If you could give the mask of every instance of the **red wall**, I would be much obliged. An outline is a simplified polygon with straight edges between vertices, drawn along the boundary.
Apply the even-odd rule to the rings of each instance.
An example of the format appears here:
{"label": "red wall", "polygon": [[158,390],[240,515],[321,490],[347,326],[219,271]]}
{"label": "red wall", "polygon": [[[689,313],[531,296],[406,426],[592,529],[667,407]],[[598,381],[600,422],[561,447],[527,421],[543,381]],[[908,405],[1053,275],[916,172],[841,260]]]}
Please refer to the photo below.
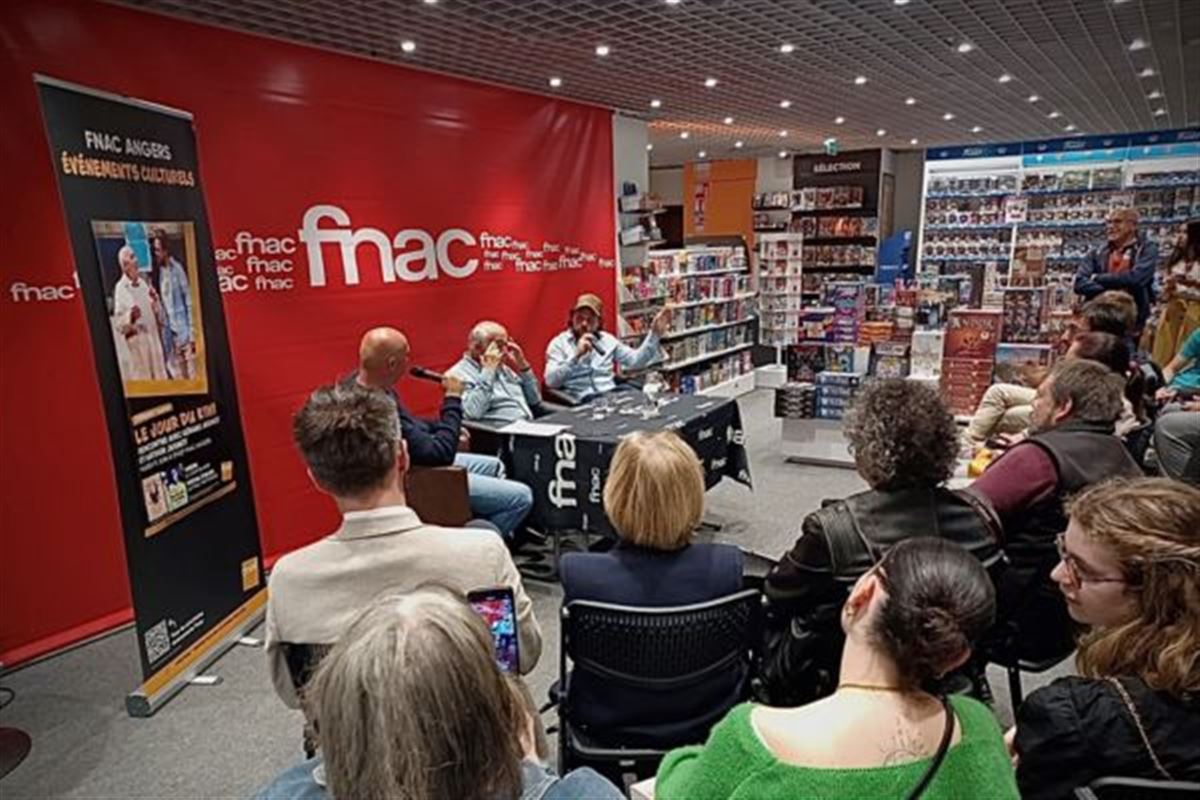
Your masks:
{"label": "red wall", "polygon": [[[611,118],[607,111],[292,45],[107,5],[61,0],[7,2],[0,23],[0,109],[0,371],[0,662],[14,663],[127,619],[129,602],[111,464],[81,301],[71,296],[74,270],[32,79],[34,72],[183,109],[195,115],[201,171],[216,249],[232,251],[239,231],[294,240],[292,290],[232,291],[224,294],[264,550],[268,558],[317,538],[337,524],[332,505],[312,489],[290,442],[290,416],[310,389],[351,369],[360,333],[374,324],[393,324],[409,333],[415,362],[444,368],[460,356],[469,326],[485,316],[505,322],[540,371],[545,343],[561,327],[570,299],[581,290],[598,291],[612,306],[613,208]],[[485,271],[483,246],[453,245],[451,260],[482,259],[471,276],[383,283],[377,251],[365,245],[356,252],[362,282],[345,286],[337,247],[324,247],[327,286],[310,286],[307,255],[297,233],[307,208],[332,204],[350,214],[350,229],[378,228],[389,237],[412,227],[437,236],[448,228],[516,237],[535,251],[548,241],[593,257],[553,271]],[[435,387],[405,383],[401,390],[417,410],[430,410],[439,397]],[[42,288],[42,301],[13,285],[21,283]],[[237,272],[246,270],[244,256],[223,261]]]}

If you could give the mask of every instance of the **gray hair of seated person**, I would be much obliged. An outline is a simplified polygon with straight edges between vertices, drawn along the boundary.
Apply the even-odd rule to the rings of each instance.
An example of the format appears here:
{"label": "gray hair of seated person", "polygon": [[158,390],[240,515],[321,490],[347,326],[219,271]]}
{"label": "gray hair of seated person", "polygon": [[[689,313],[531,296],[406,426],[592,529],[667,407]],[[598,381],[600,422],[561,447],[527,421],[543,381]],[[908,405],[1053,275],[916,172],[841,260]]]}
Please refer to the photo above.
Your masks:
{"label": "gray hair of seated person", "polygon": [[485,347],[490,339],[498,335],[502,335],[507,333],[506,329],[500,323],[490,320],[484,320],[477,323],[471,330],[468,337],[468,346],[472,351],[481,350]]}
{"label": "gray hair of seated person", "polygon": [[330,795],[337,800],[437,800],[444,798],[487,800],[518,798],[522,788],[520,732],[525,720],[524,707],[494,662],[492,638],[483,620],[458,596],[446,588],[428,587],[410,593],[380,597],[361,613],[323,661],[305,692],[316,721]]}
{"label": "gray hair of seated person", "polygon": [[875,490],[892,490],[914,487],[935,487],[951,477],[957,459],[958,435],[953,417],[936,390],[920,382],[906,379],[884,379],[870,382],[858,394],[846,417],[844,434],[851,447],[859,474]]}

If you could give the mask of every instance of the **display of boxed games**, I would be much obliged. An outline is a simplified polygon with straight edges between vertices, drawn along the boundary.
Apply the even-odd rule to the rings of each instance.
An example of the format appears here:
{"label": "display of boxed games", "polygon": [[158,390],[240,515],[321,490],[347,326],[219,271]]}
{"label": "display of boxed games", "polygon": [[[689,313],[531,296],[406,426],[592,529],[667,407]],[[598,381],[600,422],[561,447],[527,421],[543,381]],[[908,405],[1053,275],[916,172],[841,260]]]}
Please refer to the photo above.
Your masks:
{"label": "display of boxed games", "polygon": [[817,374],[825,370],[825,352],[824,345],[819,343],[807,343],[803,342],[788,348],[786,355],[787,376],[789,381],[808,382],[814,381]]}
{"label": "display of boxed games", "polygon": [[[873,345],[878,343],[891,341],[895,330],[895,323],[891,318],[886,319],[868,319],[861,322],[859,326],[857,343],[861,345]],[[882,313],[885,309],[871,309],[869,313]],[[890,308],[886,310],[889,315],[895,310]]]}
{"label": "display of boxed games", "polygon": [[867,266],[872,267],[876,266],[877,250],[874,246],[854,245],[810,245],[803,248],[803,260],[806,265],[816,267]]}
{"label": "display of boxed games", "polygon": [[943,354],[943,359],[984,359],[989,361],[993,359],[996,347],[1000,340],[1003,326],[1003,319],[1001,310],[983,309],[966,309],[958,308],[950,312],[946,328],[946,336]]}
{"label": "display of boxed games", "polygon": [[689,368],[677,373],[671,373],[667,383],[671,390],[683,394],[693,394],[725,383],[748,373],[753,369],[752,357],[749,351],[745,350],[694,368]]}
{"label": "display of boxed games", "polygon": [[993,382],[1014,384],[1022,382],[1022,371],[1029,367],[1050,367],[1054,354],[1054,347],[1048,344],[1029,344],[1001,343],[997,348],[993,373]]}
{"label": "display of boxed games", "polygon": [[944,330],[914,330],[911,338],[910,361],[910,375],[919,378],[936,378],[940,376],[946,335]]}
{"label": "display of boxed games", "polygon": [[1009,287],[1003,291],[1003,313],[1002,340],[1006,342],[1019,343],[1036,343],[1042,341],[1045,309],[1045,291],[1041,288]]}
{"label": "display of boxed games", "polygon": [[711,353],[717,352],[749,343],[751,330],[749,322],[709,331],[677,340],[665,341],[661,345],[666,354],[668,363],[663,369],[674,369],[679,363]]}
{"label": "display of boxed games", "polygon": [[806,187],[793,193],[793,210],[798,211],[849,209],[861,208],[863,204],[864,190],[862,186],[830,186],[826,187]]}
{"label": "display of boxed games", "polygon": [[965,197],[944,199],[932,197],[927,200],[925,209],[926,213],[925,222],[928,230],[944,228],[970,228],[991,225],[1002,225],[1004,222],[1003,197]]}
{"label": "display of boxed games", "polygon": [[816,417],[817,405],[817,388],[812,382],[789,382],[775,390],[774,405],[774,414],[776,418],[793,419],[810,419]]}
{"label": "display of boxed games", "polygon": [[873,344],[872,364],[871,373],[878,378],[901,378],[907,376],[909,372],[909,353],[910,345],[900,342],[881,342]]}
{"label": "display of boxed games", "polygon": [[851,343],[830,343],[825,345],[826,356],[825,361],[825,369],[829,372],[845,373],[854,372],[854,365],[855,345]]}
{"label": "display of boxed games", "polygon": [[785,217],[778,215],[773,216],[769,213],[759,212],[755,212],[753,216],[752,224],[755,232],[782,232],[788,229],[789,220]]}
{"label": "display of boxed games", "polygon": [[822,217],[806,217],[799,220],[799,230],[807,238],[834,239],[872,237],[878,234],[878,221],[876,217],[845,216],[824,216]]}
{"label": "display of boxed games", "polygon": [[815,381],[817,388],[817,418],[841,419],[853,401],[864,377],[861,373],[847,372],[832,372],[826,371],[816,375]]}
{"label": "display of boxed games", "polygon": [[836,312],[834,308],[826,306],[816,306],[803,309],[800,315],[800,341],[832,341],[832,336],[834,319]]}
{"label": "display of boxed games", "polygon": [[752,201],[752,209],[758,209],[783,210],[790,210],[792,206],[792,192],[786,191],[778,191],[773,192],[754,194]]}
{"label": "display of boxed games", "polygon": [[969,415],[974,413],[987,389],[991,385],[993,362],[989,359],[964,359],[944,358],[943,363],[943,372],[940,379],[941,393],[952,413],[959,415]]}
{"label": "display of boxed games", "polygon": [[1023,243],[1014,248],[1014,252],[1011,261],[1008,279],[1008,286],[1039,286],[1044,279],[1046,272],[1046,254],[1042,249]]}
{"label": "display of boxed games", "polygon": [[950,195],[990,195],[1011,193],[1017,191],[1017,176],[1013,174],[998,175],[944,176],[930,177],[927,196],[934,197]]}
{"label": "display of boxed games", "polygon": [[825,285],[824,303],[834,309],[834,316],[830,338],[832,342],[856,342],[858,334],[858,325],[864,314],[863,284],[859,282],[837,282]]}
{"label": "display of boxed games", "polygon": [[1008,259],[1012,245],[1012,232],[1010,228],[998,228],[993,230],[969,232],[971,233],[937,231],[928,233],[922,244],[922,258],[929,261],[937,261],[999,258]]}

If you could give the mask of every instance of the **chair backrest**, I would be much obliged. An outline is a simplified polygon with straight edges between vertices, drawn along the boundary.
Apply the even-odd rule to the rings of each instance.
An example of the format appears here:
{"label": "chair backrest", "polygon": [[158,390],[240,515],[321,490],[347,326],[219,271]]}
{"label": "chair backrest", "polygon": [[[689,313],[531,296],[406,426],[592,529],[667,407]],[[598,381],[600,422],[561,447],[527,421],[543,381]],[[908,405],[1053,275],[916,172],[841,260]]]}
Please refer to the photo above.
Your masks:
{"label": "chair backrest", "polygon": [[567,603],[561,610],[561,674],[566,675],[566,659],[570,658],[574,667],[602,676],[609,682],[645,689],[677,689],[703,680],[709,676],[733,668],[739,661],[749,664],[753,658],[760,638],[761,594],[751,589],[703,603],[685,606],[658,608],[636,607],[580,600]]}
{"label": "chair backrest", "polygon": [[424,523],[449,527],[461,527],[472,519],[466,470],[461,467],[450,466],[446,467],[413,467],[408,471],[406,481],[406,494],[409,505]]}
{"label": "chair backrest", "polygon": [[1200,783],[1194,782],[1153,780],[1149,779],[1121,777],[1104,777],[1092,781],[1088,786],[1076,788],[1075,793],[1077,800],[1178,800],[1200,797]]}

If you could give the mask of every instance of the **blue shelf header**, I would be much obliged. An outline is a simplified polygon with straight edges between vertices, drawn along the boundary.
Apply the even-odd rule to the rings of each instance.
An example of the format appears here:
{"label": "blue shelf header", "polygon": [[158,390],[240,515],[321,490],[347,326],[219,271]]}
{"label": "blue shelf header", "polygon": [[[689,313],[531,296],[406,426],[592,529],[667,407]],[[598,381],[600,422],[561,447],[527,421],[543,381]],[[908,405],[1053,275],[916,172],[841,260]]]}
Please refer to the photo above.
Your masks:
{"label": "blue shelf header", "polygon": [[1022,155],[1025,166],[1077,163],[1200,155],[1200,127],[1176,130],[1086,137],[1082,136],[1022,142],[930,148],[926,152],[926,159],[931,161],[1012,156]]}

